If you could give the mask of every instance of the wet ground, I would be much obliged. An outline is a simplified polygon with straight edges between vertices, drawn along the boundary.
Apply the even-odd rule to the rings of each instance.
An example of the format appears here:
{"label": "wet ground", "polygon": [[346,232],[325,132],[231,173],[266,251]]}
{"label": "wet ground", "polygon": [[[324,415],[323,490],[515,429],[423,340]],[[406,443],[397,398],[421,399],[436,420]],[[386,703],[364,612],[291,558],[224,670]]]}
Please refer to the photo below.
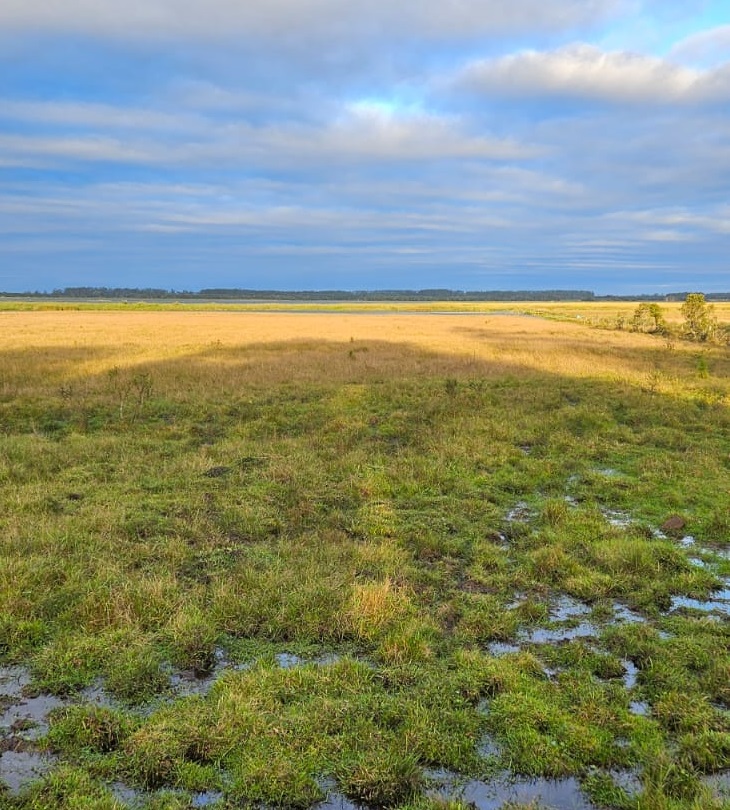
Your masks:
{"label": "wet ground", "polygon": [[[54,767],[57,760],[39,749],[37,741],[48,732],[48,715],[54,708],[76,704],[115,707],[116,703],[105,691],[101,680],[68,698],[33,693],[30,673],[23,666],[0,667],[0,777],[12,794],[17,794],[27,784],[41,777]],[[583,794],[576,779],[550,780],[517,780],[505,773],[490,781],[466,780],[446,772],[430,773],[433,797],[458,798],[473,805],[479,810],[493,810],[508,802],[535,802],[564,810],[593,810],[593,806]],[[549,599],[547,625],[520,629],[512,641],[493,642],[487,648],[495,656],[514,654],[530,646],[562,644],[579,639],[590,646],[596,645],[606,624],[647,622],[647,618],[619,601],[612,602],[610,619],[596,620],[592,606],[565,594],[555,594]],[[204,673],[187,670],[170,670],[168,700],[194,695],[206,696],[223,671],[245,668],[250,665],[231,662],[223,649],[217,649],[212,670]],[[715,615],[721,620],[730,614],[730,582],[726,576],[723,587],[704,600],[673,596],[667,615],[687,610]],[[713,570],[717,562],[729,558],[729,548],[703,547],[690,535],[675,541],[689,553],[692,564]],[[308,664],[327,666],[339,660],[335,653],[306,658],[284,650],[275,655],[277,666],[288,669]],[[119,801],[130,806],[141,804],[152,795],[117,782],[109,787]],[[324,810],[352,810],[357,806],[335,791],[333,786],[328,786],[328,799],[319,806]],[[536,514],[526,502],[520,502],[505,516],[508,522],[528,523]],[[631,660],[623,660],[623,684],[630,694],[635,694],[639,670]],[[211,807],[223,797],[218,791],[187,794],[193,807]],[[730,775],[723,773],[708,777],[707,782],[718,795],[730,796]],[[614,510],[603,510],[604,517],[613,527],[626,528],[633,521],[628,514]],[[615,782],[631,792],[640,790],[636,774],[612,774]],[[482,757],[500,757],[500,748],[487,737],[478,747]],[[651,712],[650,704],[634,699],[629,708],[635,714],[644,715]],[[517,610],[526,597],[521,595],[509,607]],[[546,675],[553,678],[559,671],[546,668]],[[654,536],[665,538],[657,529]]]}
{"label": "wet ground", "polygon": [[[48,694],[36,694],[32,688],[32,679],[28,670],[18,666],[0,667],[0,779],[9,788],[11,795],[17,795],[28,784],[44,776],[57,764],[57,758],[40,750],[37,743],[49,730],[49,715],[54,709],[75,705],[90,705],[114,708],[119,705],[105,690],[100,680],[71,696],[62,698]],[[168,700],[195,695],[204,696],[208,694],[216,680],[224,671],[245,669],[251,664],[240,664],[229,661],[224,650],[216,649],[214,667],[205,673],[188,670],[171,670],[169,682],[170,690],[163,699]],[[285,669],[310,664],[325,666],[336,662],[340,656],[329,654],[306,658],[287,652],[282,652],[275,655],[276,664]],[[109,787],[120,802],[134,806],[153,795],[121,783],[115,783]],[[215,792],[189,794],[193,807],[204,807],[214,804],[222,795]],[[139,709],[143,713],[150,710],[150,706]]]}
{"label": "wet ground", "polygon": [[539,801],[541,807],[561,808],[559,810],[595,810],[595,806],[583,795],[578,780],[571,778],[557,780],[535,779],[515,779],[506,773],[502,774],[487,782],[478,780],[464,780],[453,774],[446,772],[437,772],[433,774],[435,785],[432,791],[433,798],[452,799],[457,798],[465,803],[472,804],[479,810],[498,810],[507,802],[526,804]]}

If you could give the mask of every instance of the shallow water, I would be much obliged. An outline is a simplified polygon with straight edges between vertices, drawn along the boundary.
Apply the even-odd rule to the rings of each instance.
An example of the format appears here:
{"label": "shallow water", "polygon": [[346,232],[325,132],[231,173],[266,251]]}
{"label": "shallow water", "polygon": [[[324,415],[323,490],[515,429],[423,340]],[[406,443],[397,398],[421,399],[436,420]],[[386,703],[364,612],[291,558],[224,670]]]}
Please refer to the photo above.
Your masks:
{"label": "shallow water", "polygon": [[618,602],[614,602],[613,605],[614,618],[619,622],[632,623],[644,623],[648,620],[643,616],[622,603]]}
{"label": "shallow water", "polygon": [[507,802],[526,803],[538,801],[543,805],[561,810],[594,810],[595,806],[584,796],[576,779],[568,778],[559,780],[537,779],[529,779],[515,780],[504,774],[488,782],[476,780],[462,781],[456,775],[445,773],[436,773],[434,778],[442,784],[433,791],[434,797],[445,799],[458,799],[466,803],[471,803],[479,810],[498,810]]}
{"label": "shallow water", "polygon": [[568,595],[562,595],[551,605],[550,614],[551,621],[562,621],[589,614],[592,610],[590,606]]}
{"label": "shallow water", "polygon": [[490,654],[496,657],[510,654],[519,653],[522,649],[520,645],[503,642],[493,642],[487,645],[487,649]]}
{"label": "shallow water", "polygon": [[628,528],[632,523],[632,518],[628,513],[618,510],[604,509],[601,510],[604,517],[611,526],[618,528]]}
{"label": "shallow water", "polygon": [[204,792],[193,793],[191,796],[191,803],[192,807],[207,807],[214,804],[223,798],[223,794],[218,791],[208,791]]}
{"label": "shallow water", "polygon": [[710,613],[717,612],[730,616],[730,588],[724,588],[723,590],[715,591],[711,599],[705,600],[692,599],[688,597],[678,596],[673,596],[670,611],[674,611],[683,608],[687,608]]}
{"label": "shallow water", "polygon": [[9,788],[11,795],[15,795],[27,784],[43,776],[51,769],[55,760],[48,756],[32,751],[15,752],[7,751],[0,756],[0,778]]}
{"label": "shallow water", "polygon": [[31,677],[27,670],[18,666],[9,666],[7,667],[0,667],[0,698],[9,698],[14,700],[22,698],[23,689],[31,683]]}
{"label": "shallow water", "polygon": [[598,636],[600,632],[599,628],[591,622],[582,622],[574,627],[542,628],[536,628],[530,631],[521,631],[518,637],[528,643],[541,644],[551,644],[569,641],[580,638],[593,638]]}
{"label": "shallow water", "polygon": [[634,771],[610,771],[609,773],[615,785],[623,790],[631,796],[635,796],[641,792],[643,788],[642,782],[638,773]]}
{"label": "shallow water", "polygon": [[78,693],[77,702],[84,703],[104,708],[116,708],[117,702],[106,692],[100,679],[93,684],[83,689]]}
{"label": "shallow water", "polygon": [[48,694],[42,694],[35,697],[20,697],[0,715],[0,730],[10,731],[27,725],[27,728],[22,728],[22,735],[24,739],[34,740],[45,734],[48,729],[47,716],[54,709],[67,705],[64,700]]}
{"label": "shallow water", "polygon": [[115,799],[124,804],[129,804],[133,805],[141,801],[144,795],[143,792],[125,784],[120,782],[116,782],[108,786],[108,787]]}
{"label": "shallow water", "polygon": [[527,503],[523,501],[519,501],[506,515],[504,519],[508,522],[513,522],[524,523],[529,521],[533,515],[532,511]]}
{"label": "shallow water", "polygon": [[621,662],[626,672],[625,673],[623,679],[624,685],[627,690],[633,688],[636,683],[639,671],[635,664],[629,660],[624,660]]}
{"label": "shallow water", "polygon": [[703,777],[703,783],[709,787],[715,796],[730,800],[730,770],[726,770],[721,772]]}
{"label": "shallow water", "polygon": [[360,806],[352,802],[343,795],[336,792],[330,792],[324,802],[319,803],[316,807],[320,810],[361,810]]}
{"label": "shallow water", "polygon": [[328,666],[338,662],[342,657],[334,653],[329,653],[320,655],[313,658],[304,658],[292,653],[283,652],[276,655],[276,659],[279,666],[284,669],[293,668],[297,666],[313,665],[320,666]]}

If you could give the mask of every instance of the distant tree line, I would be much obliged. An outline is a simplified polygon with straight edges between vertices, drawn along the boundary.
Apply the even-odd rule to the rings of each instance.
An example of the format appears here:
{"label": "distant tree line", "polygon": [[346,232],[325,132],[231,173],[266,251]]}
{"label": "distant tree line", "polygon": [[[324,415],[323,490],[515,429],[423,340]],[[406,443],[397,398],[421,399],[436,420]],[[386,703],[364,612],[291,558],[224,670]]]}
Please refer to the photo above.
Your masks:
{"label": "distant tree line", "polygon": [[[579,290],[513,290],[467,291],[444,289],[400,290],[365,290],[357,291],[337,290],[293,291],[228,288],[207,288],[196,291],[179,291],[153,288],[100,287],[81,286],[58,289],[48,292],[0,293],[3,297],[90,300],[159,300],[194,301],[212,300],[221,301],[388,302],[406,301],[417,302],[462,302],[497,301],[512,302],[519,301],[554,302],[625,301],[658,302],[685,301],[689,292],[661,294],[621,296],[617,295],[596,295],[593,291]],[[730,292],[724,293],[709,293],[705,296],[708,301],[730,301]]]}

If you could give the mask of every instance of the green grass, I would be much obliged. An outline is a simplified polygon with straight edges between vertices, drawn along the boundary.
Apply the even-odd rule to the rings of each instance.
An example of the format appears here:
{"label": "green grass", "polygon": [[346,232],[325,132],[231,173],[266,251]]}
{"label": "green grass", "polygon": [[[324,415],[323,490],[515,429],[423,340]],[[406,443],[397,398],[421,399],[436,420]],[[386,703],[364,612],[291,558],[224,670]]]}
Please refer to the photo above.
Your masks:
{"label": "green grass", "polygon": [[[120,407],[120,391],[102,377],[86,382],[84,395],[40,390],[0,402],[0,660],[29,666],[37,689],[68,696],[101,679],[116,708],[77,706],[54,712],[44,746],[59,758],[52,774],[17,797],[0,794],[0,808],[120,808],[107,786],[119,780],[150,792],[149,807],[188,807],[191,792],[220,791],[220,806],[308,807],[323,799],[328,785],[369,806],[428,807],[428,769],[484,778],[502,768],[533,777],[579,776],[606,806],[660,810],[713,807],[700,777],[730,768],[728,623],[690,611],[666,615],[673,595],[710,598],[728,567],[697,569],[676,540],[656,537],[652,529],[677,512],[701,546],[727,548],[730,495],[730,414],[725,404],[704,405],[691,397],[666,395],[621,382],[540,374],[438,377],[388,373],[365,380],[251,384],[242,365],[229,369],[226,395],[197,379],[183,360],[166,362],[164,374],[178,376],[177,389],[156,390],[154,363],[143,369],[152,385]],[[568,594],[592,606],[597,638],[554,645],[523,641],[532,629],[551,628],[550,599]],[[231,662],[207,696],[179,697],[168,686],[172,670],[210,671],[221,648]],[[607,779],[621,769],[637,769],[644,791],[632,801]],[[612,623],[615,602],[641,612],[646,623]],[[490,655],[490,642],[521,642],[523,650],[500,657]],[[625,660],[638,667],[637,684],[628,691],[622,681]],[[298,653],[305,662],[287,669],[278,665],[277,653]],[[631,515],[630,525],[611,525],[607,509]],[[649,703],[648,716],[631,713],[632,699]],[[479,754],[486,735],[500,753]],[[517,521],[505,517],[520,502],[527,504]]]}

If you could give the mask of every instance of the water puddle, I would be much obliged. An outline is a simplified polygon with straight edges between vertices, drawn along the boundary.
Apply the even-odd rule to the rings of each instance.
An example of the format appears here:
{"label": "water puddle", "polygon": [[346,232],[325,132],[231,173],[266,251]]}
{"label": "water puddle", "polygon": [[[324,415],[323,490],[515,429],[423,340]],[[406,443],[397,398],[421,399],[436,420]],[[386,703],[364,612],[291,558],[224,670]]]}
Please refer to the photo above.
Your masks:
{"label": "water puddle", "polygon": [[528,504],[524,501],[520,501],[506,514],[505,519],[508,522],[527,523],[532,518],[533,513]]}
{"label": "water puddle", "polygon": [[47,716],[54,709],[66,705],[66,701],[48,694],[42,694],[35,697],[16,697],[11,705],[7,707],[0,717],[0,730],[7,732],[21,731],[24,739],[34,740],[44,735],[48,730]]}
{"label": "water puddle", "polygon": [[337,663],[342,657],[333,653],[322,654],[313,658],[304,658],[292,653],[284,652],[276,655],[276,659],[279,666],[284,669],[289,669],[294,667],[307,665],[328,666]]}
{"label": "water puddle", "polygon": [[325,793],[327,798],[315,806],[320,810],[362,810],[361,806],[352,802],[346,797],[337,791],[336,786],[336,782],[330,778],[318,780],[319,788]]}
{"label": "water puddle", "polygon": [[8,699],[13,700],[21,699],[23,694],[23,689],[29,685],[31,681],[30,674],[24,668],[17,666],[10,666],[8,667],[0,667],[0,706]]}
{"label": "water puddle", "polygon": [[708,775],[703,778],[703,782],[712,792],[716,797],[723,799],[730,800],[730,770],[726,770],[718,773]]}
{"label": "water puddle", "polygon": [[487,647],[488,652],[495,657],[500,657],[505,655],[519,653],[522,649],[519,645],[503,642],[492,642]]}
{"label": "water puddle", "polygon": [[214,652],[214,664],[212,668],[206,671],[189,669],[185,670],[174,670],[170,676],[170,687],[175,697],[185,697],[198,696],[205,697],[211,690],[215,682],[224,670],[228,669],[239,670],[247,668],[249,664],[239,665],[234,665],[228,660],[225,650],[217,647]]}
{"label": "water puddle", "polygon": [[647,716],[650,712],[650,708],[649,704],[643,701],[632,701],[629,705],[629,709],[630,713],[639,716]]}
{"label": "water puddle", "polygon": [[502,749],[498,742],[493,738],[487,735],[480,742],[477,748],[479,755],[486,758],[488,757],[499,758],[502,754]]}
{"label": "water puddle", "polygon": [[434,790],[434,798],[449,800],[457,799],[473,806],[479,810],[499,810],[505,803],[524,804],[539,802],[541,806],[560,808],[560,810],[595,810],[595,806],[583,795],[578,782],[574,777],[559,780],[537,779],[526,779],[518,780],[503,774],[488,782],[473,780],[464,781],[454,774],[436,773],[433,777],[441,784]]}
{"label": "water puddle", "polygon": [[200,807],[207,807],[218,802],[223,799],[223,794],[218,791],[207,791],[205,792],[192,793],[191,798],[191,806],[195,808]]}
{"label": "water puddle", "polygon": [[606,520],[612,527],[625,529],[632,524],[632,517],[627,513],[619,510],[603,509],[601,511]]}
{"label": "water puddle", "polygon": [[624,659],[621,663],[625,671],[623,678],[624,687],[628,690],[632,689],[636,684],[639,671],[633,662]]}
{"label": "water puddle", "polygon": [[571,627],[545,628],[536,628],[530,631],[522,631],[518,634],[520,639],[528,643],[539,644],[555,644],[569,641],[581,638],[593,638],[599,636],[599,630],[595,625],[590,622],[581,622],[577,626]]}
{"label": "water puddle", "polygon": [[319,810],[361,810],[360,806],[352,802],[343,795],[338,793],[329,793],[326,800],[316,805]]}
{"label": "water puddle", "polygon": [[683,608],[691,609],[708,613],[718,612],[730,616],[730,588],[723,588],[725,589],[713,592],[713,598],[706,600],[700,600],[682,596],[676,596],[672,597],[670,613]]}
{"label": "water puddle", "polygon": [[630,623],[644,623],[648,620],[643,616],[622,603],[618,602],[614,602],[612,606],[613,607],[614,619],[619,622]]}
{"label": "water puddle", "polygon": [[588,621],[575,621],[592,613],[592,608],[587,604],[567,595],[562,595],[550,603],[549,617],[554,626],[545,628],[541,627],[521,630],[518,634],[518,640],[522,643],[548,644],[569,641],[573,639],[595,637],[600,633],[596,625]]}
{"label": "water puddle", "polygon": [[640,776],[636,771],[610,771],[609,774],[614,784],[632,798],[634,798],[643,791],[643,785]]}
{"label": "water puddle", "polygon": [[24,786],[42,777],[50,770],[54,763],[54,759],[33,751],[7,751],[0,756],[0,778],[8,787],[11,795],[17,795]]}
{"label": "water puddle", "polygon": [[[107,787],[116,800],[124,805],[132,807],[144,806],[157,795],[153,792],[132,787],[122,782],[115,782]],[[194,808],[203,807],[210,807],[223,800],[223,792],[211,790],[188,793],[178,792],[180,796],[189,801],[189,806]]]}
{"label": "water puddle", "polygon": [[590,606],[572,597],[566,595],[562,595],[551,605],[550,614],[551,621],[564,621],[589,614],[592,609]]}
{"label": "water puddle", "polygon": [[98,680],[91,685],[86,687],[79,692],[77,698],[77,702],[103,708],[112,709],[117,707],[117,702],[105,691],[102,681]]}
{"label": "water puddle", "polygon": [[125,805],[133,805],[142,800],[143,792],[132,787],[120,782],[115,782],[108,786],[109,791],[117,801]]}

